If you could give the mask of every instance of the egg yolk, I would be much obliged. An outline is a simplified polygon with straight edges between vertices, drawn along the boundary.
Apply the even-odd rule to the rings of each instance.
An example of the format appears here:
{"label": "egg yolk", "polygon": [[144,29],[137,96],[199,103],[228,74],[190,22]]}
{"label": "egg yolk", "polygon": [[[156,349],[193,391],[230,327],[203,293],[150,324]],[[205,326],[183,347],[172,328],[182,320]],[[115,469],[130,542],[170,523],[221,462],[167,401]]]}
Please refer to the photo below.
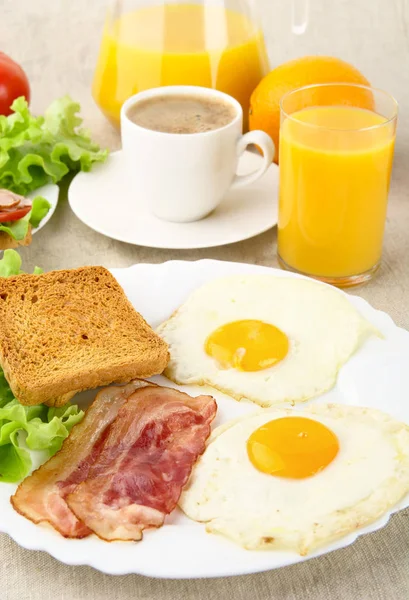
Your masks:
{"label": "egg yolk", "polygon": [[223,325],[210,334],[205,343],[205,350],[207,354],[215,359],[222,368],[233,368],[243,371],[257,371],[269,368],[287,356],[289,345],[287,335],[273,325],[257,320],[240,320]]}
{"label": "egg yolk", "polygon": [[253,432],[247,442],[247,450],[250,461],[259,471],[279,477],[300,479],[309,477],[321,471],[331,463],[339,451],[339,443],[335,434],[320,422],[305,417],[284,417],[268,422]]}

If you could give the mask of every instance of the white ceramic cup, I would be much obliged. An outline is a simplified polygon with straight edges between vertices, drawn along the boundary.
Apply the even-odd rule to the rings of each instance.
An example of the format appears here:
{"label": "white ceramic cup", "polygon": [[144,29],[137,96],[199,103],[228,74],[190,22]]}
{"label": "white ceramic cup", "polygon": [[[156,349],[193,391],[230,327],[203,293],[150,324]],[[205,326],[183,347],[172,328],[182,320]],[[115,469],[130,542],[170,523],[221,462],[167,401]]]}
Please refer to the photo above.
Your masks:
{"label": "white ceramic cup", "polygon": [[[147,208],[159,218],[167,221],[180,222],[196,221],[206,216],[219,205],[229,188],[238,188],[252,183],[262,176],[271,164],[274,154],[274,145],[270,137],[262,131],[252,131],[242,136],[242,125],[243,115],[241,106],[237,101],[228,95],[212,89],[190,86],[171,86],[151,89],[134,95],[123,104],[121,111],[121,131],[123,152],[130,184],[135,195],[146,204]],[[235,117],[231,122],[221,128],[206,132],[187,134],[163,133],[144,128],[134,123],[128,116],[129,110],[140,102],[150,98],[171,96],[181,94],[221,100],[231,105],[235,111]],[[263,157],[260,167],[251,174],[241,176],[236,174],[239,158],[249,144],[255,144],[262,149]]]}

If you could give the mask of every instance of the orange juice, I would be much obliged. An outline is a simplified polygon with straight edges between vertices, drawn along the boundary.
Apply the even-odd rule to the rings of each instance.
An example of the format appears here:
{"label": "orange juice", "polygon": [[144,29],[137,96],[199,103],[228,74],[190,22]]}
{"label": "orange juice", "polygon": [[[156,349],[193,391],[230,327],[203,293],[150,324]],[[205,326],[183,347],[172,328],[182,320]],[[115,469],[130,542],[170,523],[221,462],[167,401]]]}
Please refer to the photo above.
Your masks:
{"label": "orange juice", "polygon": [[280,136],[280,182],[278,244],[279,257],[288,267],[304,273],[325,277],[347,277],[365,273],[377,265],[381,256],[388,192],[393,156],[395,133],[395,123],[370,110],[346,106],[324,106],[301,109],[283,120]]}
{"label": "orange juice", "polygon": [[114,125],[118,126],[121,105],[130,96],[140,91],[154,87],[170,85],[194,85],[216,88],[233,96],[242,104],[246,129],[250,94],[268,70],[268,60],[262,33],[245,15],[219,7],[190,4],[173,4],[146,7],[123,15],[115,20],[108,19],[104,30],[99,59],[93,85],[93,96],[99,106]]}

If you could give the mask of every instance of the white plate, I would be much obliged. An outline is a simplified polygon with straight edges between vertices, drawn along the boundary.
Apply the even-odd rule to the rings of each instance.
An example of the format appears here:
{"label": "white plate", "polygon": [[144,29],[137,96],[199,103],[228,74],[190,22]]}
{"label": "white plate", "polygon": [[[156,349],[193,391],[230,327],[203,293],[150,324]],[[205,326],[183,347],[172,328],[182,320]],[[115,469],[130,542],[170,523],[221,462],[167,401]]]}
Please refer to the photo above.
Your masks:
{"label": "white plate", "polygon": [[[223,537],[205,533],[204,525],[191,521],[177,509],[167,518],[162,529],[145,532],[144,540],[139,543],[101,541],[94,536],[80,540],[66,540],[47,526],[36,526],[15,512],[8,501],[16,485],[0,484],[0,530],[9,534],[17,543],[26,548],[45,551],[64,563],[72,565],[89,565],[105,573],[114,574],[134,573],[163,578],[186,578],[236,575],[273,569],[302,561],[351,544],[360,535],[377,530],[386,524],[391,513],[409,506],[409,496],[373,524],[330,544],[307,557],[302,557],[292,552],[266,551],[246,551]],[[409,357],[409,333],[396,327],[389,316],[374,309],[362,298],[347,296],[352,304],[384,334],[385,340],[369,339],[341,370],[336,387],[315,401],[330,401],[354,405],[365,405],[384,410],[400,420],[409,422],[409,372],[407,368]],[[204,260],[197,262],[174,261],[156,265],[139,264],[125,269],[113,269],[113,273],[134,305],[152,325],[156,326],[178,307],[194,288],[215,277],[236,273],[266,272],[279,277],[299,277],[294,274],[252,265]],[[216,425],[242,414],[254,411],[254,405],[240,403],[212,390],[219,406]],[[184,386],[184,390],[195,395],[204,392],[203,388]],[[158,377],[155,381],[176,387],[164,378]],[[94,394],[89,392],[81,397],[91,399]]]}
{"label": "white plate", "polygon": [[59,194],[59,189],[58,185],[54,184],[49,184],[37,189],[26,196],[31,200],[38,196],[42,196],[49,202],[51,206],[49,211],[40,223],[38,227],[32,229],[32,234],[34,234],[44,227],[51,218],[54,213],[57,206]]}
{"label": "white plate", "polygon": [[[150,247],[173,249],[189,249],[210,247],[234,243],[263,233],[277,224],[278,167],[273,163],[265,175],[253,184],[241,189],[229,192],[217,209],[207,217],[199,221],[191,223],[171,223],[158,219],[143,206],[143,192],[141,188],[139,197],[130,192],[129,184],[123,170],[122,150],[110,155],[106,163],[97,165],[88,173],[81,172],[73,179],[68,192],[69,203],[76,216],[88,226],[98,232],[114,239],[132,244]],[[250,152],[245,152],[240,160],[238,173],[245,174],[258,168],[262,157]]]}

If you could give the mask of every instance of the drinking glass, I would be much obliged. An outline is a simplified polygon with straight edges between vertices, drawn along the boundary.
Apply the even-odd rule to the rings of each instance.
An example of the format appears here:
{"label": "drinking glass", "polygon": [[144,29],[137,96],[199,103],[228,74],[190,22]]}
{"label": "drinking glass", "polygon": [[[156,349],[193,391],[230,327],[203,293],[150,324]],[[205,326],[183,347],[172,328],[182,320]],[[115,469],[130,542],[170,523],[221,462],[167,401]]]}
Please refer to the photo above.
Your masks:
{"label": "drinking glass", "polygon": [[282,99],[279,160],[280,176],[278,232],[278,260],[283,268],[311,276],[341,287],[357,285],[369,280],[377,270],[380,264],[397,121],[397,101],[386,92],[360,85],[336,83],[307,86],[286,94]]}

